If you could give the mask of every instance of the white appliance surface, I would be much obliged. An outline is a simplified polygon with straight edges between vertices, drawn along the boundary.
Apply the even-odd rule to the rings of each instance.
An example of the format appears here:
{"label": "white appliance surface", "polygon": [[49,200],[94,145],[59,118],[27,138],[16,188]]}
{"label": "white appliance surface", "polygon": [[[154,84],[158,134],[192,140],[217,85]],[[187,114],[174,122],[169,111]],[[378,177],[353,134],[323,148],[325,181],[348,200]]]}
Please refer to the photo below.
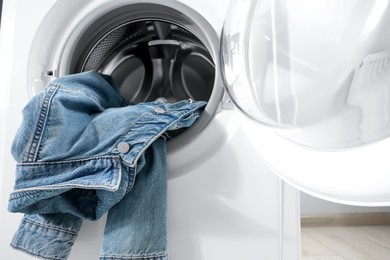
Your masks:
{"label": "white appliance surface", "polygon": [[320,198],[340,203],[363,206],[390,206],[389,150],[390,146],[389,130],[390,38],[388,27],[390,19],[390,0],[359,1],[351,0],[339,1],[335,0],[315,1],[272,1],[242,0],[233,1],[224,25],[222,40],[222,67],[227,88],[233,103],[248,116],[241,117],[243,128],[262,159],[284,180],[300,190]]}
{"label": "white appliance surface", "polygon": [[[168,186],[169,190],[169,240],[170,260],[223,260],[250,259],[279,260],[298,260],[300,255],[299,244],[299,196],[297,191],[283,182],[259,159],[253,146],[240,125],[236,110],[227,110],[221,109],[200,135],[184,147],[169,154],[168,163],[170,178]],[[21,121],[21,110],[30,98],[27,86],[27,70],[29,53],[35,34],[42,20],[56,1],[52,0],[26,1],[4,1],[0,45],[0,139],[0,206],[0,259],[11,259],[26,260],[35,258],[12,249],[9,244],[22,216],[21,214],[11,214],[7,212],[8,197],[13,188],[15,162],[10,153],[10,148],[13,137]],[[104,218],[96,222],[85,221],[73,249],[69,259],[78,260],[98,259],[105,221]],[[221,30],[227,5],[226,1],[195,1],[185,0],[184,2],[201,14],[211,23],[217,32]]]}

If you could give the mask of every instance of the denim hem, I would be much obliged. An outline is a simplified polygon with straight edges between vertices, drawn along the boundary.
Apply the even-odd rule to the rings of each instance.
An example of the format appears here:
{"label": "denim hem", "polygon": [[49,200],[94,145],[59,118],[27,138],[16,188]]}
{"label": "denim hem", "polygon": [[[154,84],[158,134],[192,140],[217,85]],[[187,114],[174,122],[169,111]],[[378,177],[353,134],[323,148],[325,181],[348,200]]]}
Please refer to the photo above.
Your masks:
{"label": "denim hem", "polygon": [[[121,160],[119,156],[97,156],[95,157],[69,160],[45,162],[43,161],[31,163],[18,163],[16,166],[16,176],[18,180],[15,186],[14,191],[10,196],[10,200],[22,198],[25,196],[32,196],[42,191],[47,191],[65,188],[90,188],[103,189],[115,192],[118,188],[120,180],[121,166]],[[112,173],[109,176],[106,172]],[[57,170],[61,167],[61,171]]]}
{"label": "denim hem", "polygon": [[70,229],[63,228],[59,226],[56,226],[43,223],[39,223],[35,221],[30,219],[25,215],[23,219],[22,220],[21,226],[23,226],[25,224],[53,231],[77,237],[76,236],[78,235],[78,231]]}
{"label": "denim hem", "polygon": [[8,209],[11,212],[17,212],[33,214],[68,213],[79,217],[93,220],[97,220],[122,198],[128,185],[132,185],[135,178],[134,173],[135,169],[126,166],[121,163],[120,157],[116,156],[108,156],[106,157],[98,157],[86,160],[75,160],[63,162],[56,162],[25,164],[17,166],[17,178],[20,178],[9,198]]}
{"label": "denim hem", "polygon": [[10,245],[12,248],[16,250],[32,256],[40,259],[49,260],[63,260],[63,258],[56,258],[46,257],[41,255],[35,254],[32,252],[26,249],[15,245],[11,243]]}
{"label": "denim hem", "polygon": [[99,260],[168,260],[168,254],[167,252],[163,252],[161,253],[150,254],[140,255],[104,255],[99,257]]}
{"label": "denim hem", "polygon": [[77,236],[77,231],[70,228],[60,227],[56,227],[52,225],[44,223],[40,223],[28,219],[26,215],[22,220],[20,225],[11,242],[10,245],[15,249],[41,259],[52,260],[66,260]]}

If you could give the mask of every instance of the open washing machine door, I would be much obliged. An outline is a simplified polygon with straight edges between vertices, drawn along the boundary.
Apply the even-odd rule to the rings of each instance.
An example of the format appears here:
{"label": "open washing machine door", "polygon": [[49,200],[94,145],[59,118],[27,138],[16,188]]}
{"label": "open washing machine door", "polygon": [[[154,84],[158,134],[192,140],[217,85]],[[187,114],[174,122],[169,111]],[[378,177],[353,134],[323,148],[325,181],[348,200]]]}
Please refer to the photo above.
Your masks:
{"label": "open washing machine door", "polygon": [[302,191],[327,200],[354,205],[385,206],[390,205],[390,94],[390,31],[386,28],[390,21],[390,0],[376,0],[367,2],[348,0],[341,2],[336,0],[298,1],[274,0],[237,0],[232,2],[224,27],[221,42],[222,69],[226,87],[233,102],[242,112],[242,123],[261,157],[279,176]]}

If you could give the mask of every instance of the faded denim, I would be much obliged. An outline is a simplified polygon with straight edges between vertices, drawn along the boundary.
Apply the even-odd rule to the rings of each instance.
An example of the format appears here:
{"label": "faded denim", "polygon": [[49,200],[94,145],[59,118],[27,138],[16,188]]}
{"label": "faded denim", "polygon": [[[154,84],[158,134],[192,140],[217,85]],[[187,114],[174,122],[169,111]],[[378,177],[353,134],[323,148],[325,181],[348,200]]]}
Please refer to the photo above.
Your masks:
{"label": "faded denim", "polygon": [[205,103],[186,100],[171,104],[162,101],[146,102],[135,105],[129,104],[120,95],[111,78],[94,72],[89,72],[62,77],[54,81],[28,103],[23,112],[23,122],[17,133],[12,146],[12,154],[17,162],[15,187],[9,201],[9,211],[26,213],[11,243],[14,248],[44,259],[66,259],[76,238],[83,219],[97,220],[108,211],[108,216],[103,241],[101,259],[155,260],[160,259],[168,259],[166,235],[166,187],[167,183],[165,138],[161,138],[166,131],[191,126],[199,116]]}

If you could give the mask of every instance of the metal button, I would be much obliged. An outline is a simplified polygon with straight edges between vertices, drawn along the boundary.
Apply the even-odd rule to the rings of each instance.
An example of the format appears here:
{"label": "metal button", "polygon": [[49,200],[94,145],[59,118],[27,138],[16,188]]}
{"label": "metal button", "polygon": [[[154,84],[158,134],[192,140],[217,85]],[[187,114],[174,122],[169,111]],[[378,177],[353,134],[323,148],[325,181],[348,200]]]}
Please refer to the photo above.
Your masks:
{"label": "metal button", "polygon": [[165,109],[164,109],[160,107],[156,107],[154,110],[157,114],[161,114],[165,113]]}
{"label": "metal button", "polygon": [[117,147],[118,151],[121,153],[127,153],[130,149],[130,145],[126,142],[120,142]]}

